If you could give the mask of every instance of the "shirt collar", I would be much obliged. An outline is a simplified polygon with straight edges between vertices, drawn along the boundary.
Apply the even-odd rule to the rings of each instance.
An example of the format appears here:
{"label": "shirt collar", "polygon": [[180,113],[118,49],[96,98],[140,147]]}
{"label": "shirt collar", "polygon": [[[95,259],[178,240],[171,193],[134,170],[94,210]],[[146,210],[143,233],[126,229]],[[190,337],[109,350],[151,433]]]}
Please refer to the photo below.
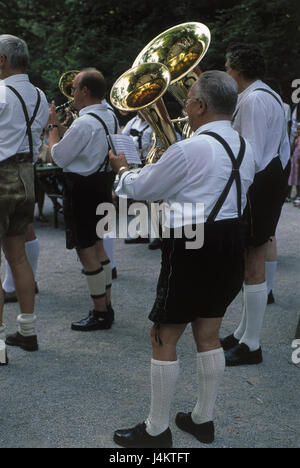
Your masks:
{"label": "shirt collar", "polygon": [[226,129],[231,128],[231,121],[227,120],[222,120],[218,121],[215,121],[205,124],[200,127],[195,131],[194,136],[198,136],[201,133],[205,131],[213,131],[217,132],[225,128]]}
{"label": "shirt collar", "polygon": [[0,84],[1,83],[6,85],[19,83],[24,82],[29,82],[29,76],[26,74],[16,74],[4,79],[5,80],[0,80]]}
{"label": "shirt collar", "polygon": [[79,116],[81,116],[93,111],[106,110],[108,109],[108,106],[106,101],[102,101],[100,104],[96,104],[87,106],[80,110],[79,112]]}
{"label": "shirt collar", "polygon": [[254,89],[262,87],[265,87],[265,85],[261,80],[257,80],[254,82],[238,95],[238,102],[254,90]]}

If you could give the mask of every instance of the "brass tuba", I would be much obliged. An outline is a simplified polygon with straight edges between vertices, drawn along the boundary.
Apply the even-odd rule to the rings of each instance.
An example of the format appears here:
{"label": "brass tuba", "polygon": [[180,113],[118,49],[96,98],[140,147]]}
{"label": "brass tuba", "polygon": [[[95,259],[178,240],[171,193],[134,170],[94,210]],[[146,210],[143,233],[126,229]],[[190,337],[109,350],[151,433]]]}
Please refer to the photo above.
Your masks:
{"label": "brass tuba", "polygon": [[[184,108],[189,88],[197,78],[194,70],[206,53],[210,43],[210,31],[203,23],[183,23],[167,30],[156,37],[143,49],[135,60],[132,68],[118,79],[111,91],[111,103],[120,110],[131,111],[140,111],[144,117],[150,124],[154,131],[155,142],[146,159],[146,163],[155,163],[169,146],[177,141],[177,138],[173,123],[169,116],[162,98],[168,89],[180,104]],[[145,99],[143,90],[142,106],[130,105],[131,97],[140,94],[141,90],[146,83],[153,89],[153,82],[147,78],[150,71],[158,76],[163,72],[164,76],[169,76],[166,83],[155,97],[153,101]],[[128,90],[128,84],[124,84],[129,74],[131,82],[136,81],[137,87]],[[189,127],[187,123],[184,128],[187,136],[189,133]],[[165,74],[167,68],[169,75]],[[183,117],[182,123],[187,119]],[[151,66],[148,70],[146,65]],[[145,83],[141,86],[143,79]],[[177,122],[182,120],[176,118]],[[116,92],[116,85],[119,91]]]}
{"label": "brass tuba", "polygon": [[67,102],[61,105],[56,107],[57,112],[65,109],[65,108],[70,106],[72,108],[73,99],[72,94],[72,88],[74,80],[76,76],[79,72],[78,70],[72,70],[65,72],[60,76],[59,83],[59,88],[62,94],[68,98]]}
{"label": "brass tuba", "polygon": [[177,141],[175,130],[161,96],[167,91],[171,77],[167,67],[160,63],[145,63],[132,68],[126,72],[116,81],[111,90],[110,97],[111,103],[120,110],[128,112],[133,111],[139,111],[152,127],[155,134],[160,140],[160,145],[152,156],[152,160],[147,162],[156,162],[163,153],[169,146]]}
{"label": "brass tuba", "polygon": [[135,60],[133,66],[136,66],[146,62],[160,62],[167,66],[171,75],[171,80],[169,90],[173,95],[182,107],[184,107],[184,103],[187,97],[188,91],[191,85],[198,77],[194,70],[206,53],[209,47],[211,35],[207,26],[201,23],[193,22],[181,24],[171,28],[162,33],[152,40],[140,53]]}

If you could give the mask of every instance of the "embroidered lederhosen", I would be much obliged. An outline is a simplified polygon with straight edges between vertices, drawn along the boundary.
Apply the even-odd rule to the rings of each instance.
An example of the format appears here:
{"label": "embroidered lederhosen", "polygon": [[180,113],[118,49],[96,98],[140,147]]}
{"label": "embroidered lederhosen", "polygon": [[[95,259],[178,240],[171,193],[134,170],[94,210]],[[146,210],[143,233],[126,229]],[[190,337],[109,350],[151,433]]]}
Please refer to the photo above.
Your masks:
{"label": "embroidered lederhosen", "polygon": [[29,117],[25,102],[20,94],[11,86],[6,86],[14,93],[20,102],[25,116],[27,134],[29,142],[29,152],[25,153],[17,153],[11,156],[0,163],[1,186],[0,193],[1,204],[0,209],[0,237],[5,236],[17,236],[25,233],[28,225],[33,221],[34,205],[35,201],[33,167],[32,163],[33,157],[33,140],[31,128],[37,114],[40,103],[40,94],[37,89],[38,96],[36,105],[31,120]]}

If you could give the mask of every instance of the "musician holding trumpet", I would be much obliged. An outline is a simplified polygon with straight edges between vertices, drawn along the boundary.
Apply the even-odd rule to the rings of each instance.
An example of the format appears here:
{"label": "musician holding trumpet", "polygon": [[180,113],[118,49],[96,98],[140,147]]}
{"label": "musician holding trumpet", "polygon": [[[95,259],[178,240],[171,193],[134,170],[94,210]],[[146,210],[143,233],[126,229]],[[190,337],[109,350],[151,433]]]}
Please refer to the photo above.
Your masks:
{"label": "musician holding trumpet", "polygon": [[[164,200],[170,207],[175,201],[177,206],[188,202],[192,204],[204,203],[204,246],[190,251],[185,246],[186,238],[175,238],[175,217],[179,226],[181,221],[174,215],[174,220],[166,217],[166,224],[170,229],[170,238],[164,238],[162,248],[162,265],[157,288],[157,296],[149,318],[154,322],[151,332],[153,354],[151,364],[151,409],[145,421],[133,428],[115,431],[114,442],[124,447],[140,447],[167,448],[172,447],[172,436],[169,426],[169,411],[179,373],[179,362],[177,358],[176,345],[187,326],[191,323],[197,349],[198,399],[191,413],[177,413],[176,423],[179,428],[191,434],[204,443],[212,443],[214,438],[213,410],[225,368],[224,352],[219,342],[219,328],[227,308],[239,292],[243,282],[244,267],[243,258],[243,242],[240,223],[241,216],[246,203],[246,193],[253,180],[255,169],[252,147],[231,128],[231,118],[236,105],[238,95],[236,82],[223,71],[204,72],[189,90],[186,108],[191,128],[195,132],[193,137],[171,145],[156,164],[146,165],[139,174],[130,173],[124,154],[115,155],[110,151],[110,165],[121,176],[116,192],[119,196],[125,195],[136,200]],[[190,223],[196,223],[193,210]]]}
{"label": "musician holding trumpet", "polygon": [[96,225],[100,218],[96,213],[96,209],[100,202],[112,202],[112,188],[114,176],[108,161],[108,152],[107,133],[119,133],[119,126],[116,118],[104,100],[105,88],[105,81],[102,73],[94,69],[86,69],[75,76],[72,89],[73,105],[79,112],[79,118],[75,119],[70,127],[64,134],[62,140],[59,135],[60,127],[54,101],[52,102],[49,121],[49,144],[53,161],[57,165],[63,169],[65,180],[64,209],[66,231],[67,249],[76,248],[88,286],[93,303],[93,308],[88,317],[72,324],[72,330],[87,331],[107,329],[111,328],[114,318],[114,312],[111,305],[111,296],[112,270],[110,262],[103,245],[103,240],[98,238],[96,231]]}

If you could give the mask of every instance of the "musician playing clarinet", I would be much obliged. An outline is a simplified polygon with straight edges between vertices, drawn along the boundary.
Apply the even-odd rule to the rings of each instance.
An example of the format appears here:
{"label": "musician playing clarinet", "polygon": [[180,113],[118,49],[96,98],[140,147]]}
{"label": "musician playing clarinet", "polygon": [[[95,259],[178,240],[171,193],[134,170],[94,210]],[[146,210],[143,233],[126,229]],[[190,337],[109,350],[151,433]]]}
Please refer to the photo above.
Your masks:
{"label": "musician playing clarinet", "polygon": [[60,127],[54,101],[50,109],[49,130],[49,144],[53,162],[63,169],[65,182],[64,197],[64,212],[66,228],[66,241],[68,250],[75,248],[81,263],[93,304],[93,308],[87,317],[73,323],[71,329],[78,331],[90,331],[107,329],[111,328],[114,318],[114,313],[111,303],[112,270],[109,258],[103,246],[103,239],[99,239],[96,232],[96,226],[100,218],[96,213],[97,206],[101,203],[108,202],[112,203],[112,187],[114,179],[114,174],[109,164],[107,134],[120,132],[118,122],[113,112],[104,99],[106,85],[102,73],[95,69],[88,69],[79,73],[74,79],[72,93],[74,100],[74,106],[79,112],[79,118],[76,118],[60,140]]}

